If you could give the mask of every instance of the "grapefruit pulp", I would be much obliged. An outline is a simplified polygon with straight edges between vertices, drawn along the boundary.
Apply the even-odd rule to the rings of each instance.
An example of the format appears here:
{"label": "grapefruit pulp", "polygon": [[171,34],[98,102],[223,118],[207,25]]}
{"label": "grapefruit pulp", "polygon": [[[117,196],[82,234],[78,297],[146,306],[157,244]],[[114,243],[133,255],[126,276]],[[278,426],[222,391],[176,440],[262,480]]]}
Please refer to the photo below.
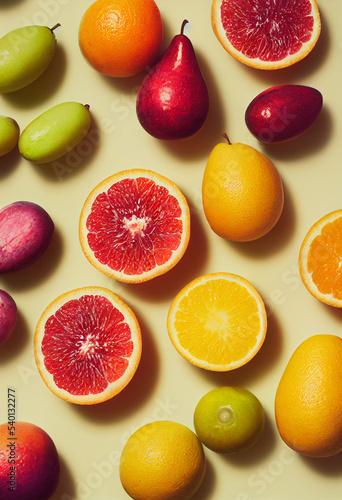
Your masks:
{"label": "grapefruit pulp", "polygon": [[95,268],[114,279],[129,283],[137,283],[146,281],[163,274],[175,266],[186,250],[190,235],[190,218],[188,204],[180,189],[170,180],[155,172],[141,169],[133,169],[116,173],[103,181],[95,187],[86,200],[81,213],[79,229],[81,247],[86,257]]}
{"label": "grapefruit pulp", "polygon": [[214,0],[212,4],[211,14],[213,31],[221,44],[234,58],[245,64],[255,68],[271,70],[290,66],[307,56],[315,45],[319,37],[321,29],[320,14],[315,0]]}
{"label": "grapefruit pulp", "polygon": [[38,322],[35,333],[34,342],[35,357],[38,369],[45,383],[54,394],[67,401],[78,404],[95,404],[108,400],[122,390],[132,378],[139,364],[141,353],[141,334],[139,325],[133,312],[116,294],[102,287],[86,287],[70,291],[58,297],[45,309]]}

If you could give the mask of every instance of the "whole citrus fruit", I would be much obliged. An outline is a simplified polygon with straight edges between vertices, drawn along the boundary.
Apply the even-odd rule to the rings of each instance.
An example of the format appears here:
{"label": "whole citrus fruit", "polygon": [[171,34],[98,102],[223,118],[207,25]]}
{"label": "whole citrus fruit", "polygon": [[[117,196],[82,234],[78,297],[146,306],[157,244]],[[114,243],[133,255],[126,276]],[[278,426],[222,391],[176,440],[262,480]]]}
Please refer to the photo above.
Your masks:
{"label": "whole citrus fruit", "polygon": [[187,500],[191,498],[199,487],[204,476],[206,466],[203,448],[199,439],[189,428],[179,423],[171,421],[156,421],[140,428],[129,438],[122,451],[120,462],[120,477],[124,490],[135,500]]}
{"label": "whole citrus fruit", "polygon": [[127,77],[132,76],[142,71],[147,67],[153,65],[159,55],[163,38],[163,25],[160,12],[154,0],[96,0],[86,11],[81,21],[79,29],[79,43],[82,53],[91,66],[104,75],[115,77]]}
{"label": "whole citrus fruit", "polygon": [[260,69],[271,70],[290,66],[307,56],[316,44],[320,34],[321,26],[320,16],[316,0],[288,0],[284,1],[264,0],[247,1],[235,0],[213,0],[211,14],[212,26],[215,34],[220,43],[234,58],[247,65]]}
{"label": "whole citrus fruit", "polygon": [[242,242],[254,240],[263,236],[273,228],[279,219],[283,208],[284,198],[282,180],[275,166],[265,155],[248,145],[239,143],[232,144],[229,142],[216,145],[209,157],[203,177],[202,190],[203,206],[206,217],[212,229],[220,236],[229,240]]}
{"label": "whole citrus fruit", "polygon": [[18,421],[12,426],[7,423],[0,425],[0,498],[4,500],[47,500],[52,496],[58,485],[60,472],[59,459],[55,445],[50,436],[42,429],[34,424]]}
{"label": "whole citrus fruit", "polygon": [[287,365],[279,383],[275,399],[275,414],[277,426],[280,434],[285,443],[294,450],[304,455],[315,457],[326,457],[334,455],[342,451],[342,339],[336,335],[321,334],[310,337],[300,344],[294,352]]}
{"label": "whole citrus fruit", "polygon": [[245,452],[253,446],[258,440],[264,428],[265,416],[263,408],[257,397],[249,391],[243,388],[226,386],[213,389],[203,396],[196,406],[194,414],[194,424],[197,435],[204,445],[216,452],[232,454]]}

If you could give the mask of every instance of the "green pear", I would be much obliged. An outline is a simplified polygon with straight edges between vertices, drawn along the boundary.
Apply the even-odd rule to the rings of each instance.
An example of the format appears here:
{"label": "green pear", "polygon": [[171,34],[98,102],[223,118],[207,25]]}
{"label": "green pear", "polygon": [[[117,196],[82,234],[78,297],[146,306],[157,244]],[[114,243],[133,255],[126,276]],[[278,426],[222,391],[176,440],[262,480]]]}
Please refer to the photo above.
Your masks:
{"label": "green pear", "polygon": [[30,26],[19,28],[8,33],[0,39],[0,93],[9,93],[20,89],[26,86],[35,80],[45,71],[52,61],[55,54],[56,46],[56,39],[53,30],[60,25],[58,24],[51,29],[43,26]]}
{"label": "green pear", "polygon": [[21,155],[28,160],[38,164],[51,162],[63,156],[76,146],[85,136],[90,128],[91,118],[88,105],[84,105],[77,102],[64,102],[53,107],[43,113],[30,123],[22,132],[19,139],[19,150]]}
{"label": "green pear", "polygon": [[16,146],[18,142],[20,132],[18,124],[15,120],[9,117],[0,115],[0,157],[3,156],[13,150]]}

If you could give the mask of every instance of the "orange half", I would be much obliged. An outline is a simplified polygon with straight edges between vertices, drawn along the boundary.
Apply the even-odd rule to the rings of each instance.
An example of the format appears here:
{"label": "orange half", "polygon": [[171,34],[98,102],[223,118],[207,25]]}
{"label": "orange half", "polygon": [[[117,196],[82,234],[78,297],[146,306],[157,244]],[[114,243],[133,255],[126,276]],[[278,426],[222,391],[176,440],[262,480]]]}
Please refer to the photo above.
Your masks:
{"label": "orange half", "polygon": [[299,254],[299,269],[302,280],[308,291],[316,298],[322,302],[335,307],[342,307],[342,210],[336,210],[326,215],[316,222],[310,229],[306,235],[301,246]]}
{"label": "orange half", "polygon": [[319,10],[315,0],[288,0],[284,1],[264,0],[214,0],[212,4],[211,16],[213,30],[218,40],[228,53],[241,62],[251,67],[268,70],[272,70],[290,66],[307,56],[314,47],[320,35],[321,25]]}
{"label": "orange half", "polygon": [[135,373],[141,357],[141,334],[138,322],[133,312],[116,294],[102,287],[85,287],[70,291],[56,298],[43,312],[38,322],[34,338],[34,350],[37,367],[44,382],[55,395],[68,402],[83,405],[97,404],[110,399],[125,388]]}
{"label": "orange half", "polygon": [[258,292],[245,278],[229,273],[213,273],[198,278],[191,282],[180,291],[171,304],[168,315],[167,324],[170,338],[175,348],[183,357],[196,366],[213,371],[227,371],[235,369],[245,364],[255,356],[264,342],[267,326],[267,319],[264,303]]}

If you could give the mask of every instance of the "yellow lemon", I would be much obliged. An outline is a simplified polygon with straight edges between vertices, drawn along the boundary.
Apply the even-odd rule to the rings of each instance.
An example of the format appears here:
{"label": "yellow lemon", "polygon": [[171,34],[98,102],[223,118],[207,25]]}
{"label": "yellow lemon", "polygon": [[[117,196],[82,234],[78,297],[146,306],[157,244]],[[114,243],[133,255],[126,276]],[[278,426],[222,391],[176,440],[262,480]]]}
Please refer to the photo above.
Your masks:
{"label": "yellow lemon", "polygon": [[131,435],[123,449],[120,461],[120,480],[125,491],[135,500],[187,500],[191,498],[200,486],[205,472],[205,458],[202,444],[194,432],[187,427],[177,422],[163,420],[144,425]]}
{"label": "yellow lemon", "polygon": [[275,397],[275,412],[277,427],[282,438],[289,447],[302,454],[313,457],[327,457],[342,452],[342,340],[339,336],[326,334],[319,334],[308,338],[297,347],[290,359],[281,378]]}
{"label": "yellow lemon", "polygon": [[245,144],[237,143],[233,144],[229,142],[219,144],[213,149],[209,157],[204,174],[202,186],[202,195],[204,212],[211,228],[220,236],[229,240],[240,242],[258,239],[270,231],[278,221],[282,212],[284,200],[283,185],[279,172],[271,161],[259,151]]}

